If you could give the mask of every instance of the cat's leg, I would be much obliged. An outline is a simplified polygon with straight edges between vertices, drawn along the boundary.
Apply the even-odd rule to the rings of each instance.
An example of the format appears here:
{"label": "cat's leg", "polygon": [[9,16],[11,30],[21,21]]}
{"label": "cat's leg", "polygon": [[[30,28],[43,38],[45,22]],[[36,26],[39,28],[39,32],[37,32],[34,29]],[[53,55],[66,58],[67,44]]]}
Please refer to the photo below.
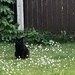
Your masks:
{"label": "cat's leg", "polygon": [[15,57],[18,58],[20,57],[17,51],[15,53]]}

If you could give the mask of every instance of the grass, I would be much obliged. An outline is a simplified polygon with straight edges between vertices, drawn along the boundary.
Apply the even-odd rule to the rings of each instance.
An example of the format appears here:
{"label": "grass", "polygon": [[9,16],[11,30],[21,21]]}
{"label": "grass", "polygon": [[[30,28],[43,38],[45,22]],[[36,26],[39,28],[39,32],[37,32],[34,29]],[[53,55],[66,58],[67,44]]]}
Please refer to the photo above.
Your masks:
{"label": "grass", "polygon": [[19,59],[15,59],[14,53],[15,51],[14,44],[12,43],[2,43],[1,41],[0,46],[0,75],[75,75],[75,43],[71,43],[59,44],[60,43],[51,44],[50,46],[36,45],[32,45],[34,44],[28,45],[28,44],[26,45],[30,51],[30,58],[23,60]]}

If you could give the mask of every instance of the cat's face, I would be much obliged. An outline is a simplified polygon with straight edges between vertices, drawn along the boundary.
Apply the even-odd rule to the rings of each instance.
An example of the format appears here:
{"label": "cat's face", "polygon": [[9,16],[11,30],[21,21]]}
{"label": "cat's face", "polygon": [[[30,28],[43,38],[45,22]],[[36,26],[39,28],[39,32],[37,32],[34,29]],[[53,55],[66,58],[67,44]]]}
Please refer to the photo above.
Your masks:
{"label": "cat's face", "polygon": [[23,42],[23,38],[16,38],[16,43],[18,44],[22,44]]}

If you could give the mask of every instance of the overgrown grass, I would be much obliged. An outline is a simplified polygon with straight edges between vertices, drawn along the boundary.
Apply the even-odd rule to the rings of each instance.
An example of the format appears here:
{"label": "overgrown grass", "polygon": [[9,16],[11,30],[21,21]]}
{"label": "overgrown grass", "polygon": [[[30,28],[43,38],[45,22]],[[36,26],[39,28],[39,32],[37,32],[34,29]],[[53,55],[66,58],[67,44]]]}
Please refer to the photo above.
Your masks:
{"label": "overgrown grass", "polygon": [[0,75],[75,75],[75,43],[67,43],[63,44],[55,43],[50,45],[50,46],[48,45],[44,46],[40,44],[41,45],[26,44],[26,45],[30,51],[30,57],[27,59],[23,60],[19,59],[15,59],[14,52],[15,51],[14,44],[12,43],[0,43]]}

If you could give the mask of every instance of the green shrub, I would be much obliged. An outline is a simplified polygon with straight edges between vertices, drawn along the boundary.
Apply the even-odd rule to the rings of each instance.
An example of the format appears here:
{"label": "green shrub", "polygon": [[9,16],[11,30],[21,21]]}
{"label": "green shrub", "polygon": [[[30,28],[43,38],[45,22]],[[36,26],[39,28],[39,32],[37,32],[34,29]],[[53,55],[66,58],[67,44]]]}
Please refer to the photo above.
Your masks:
{"label": "green shrub", "polygon": [[[68,35],[66,31],[61,31],[61,33],[57,35],[53,34],[51,32],[47,32],[48,31],[40,32],[40,31],[36,30],[34,28],[30,28],[30,29],[29,28],[25,29],[24,33],[21,33],[21,35],[20,36],[23,36],[25,39],[25,41],[30,43],[38,43],[39,44],[49,45],[52,44],[54,42],[55,44],[56,42],[60,42],[60,43],[73,42],[75,41],[75,36],[74,35]],[[54,41],[55,41],[55,42]]]}
{"label": "green shrub", "polygon": [[33,28],[27,29],[29,28],[25,29],[24,34],[25,32],[24,36],[26,41],[29,42],[38,42],[39,43],[43,37],[42,36],[44,35],[39,34],[41,33],[37,31]]}
{"label": "green shrub", "polygon": [[18,24],[15,24],[14,21],[14,12],[10,9],[12,8],[9,8],[8,4],[13,4],[14,2],[14,0],[0,0],[0,40],[2,40],[9,41],[13,39],[11,38],[14,38],[17,33],[17,30]]}
{"label": "green shrub", "polygon": [[23,36],[24,37],[26,42],[33,43],[35,43],[47,45],[51,44],[53,39],[54,39],[54,37],[51,33],[46,31],[47,32],[41,32],[37,30],[36,30],[33,28],[27,29],[29,28],[25,29]]}

